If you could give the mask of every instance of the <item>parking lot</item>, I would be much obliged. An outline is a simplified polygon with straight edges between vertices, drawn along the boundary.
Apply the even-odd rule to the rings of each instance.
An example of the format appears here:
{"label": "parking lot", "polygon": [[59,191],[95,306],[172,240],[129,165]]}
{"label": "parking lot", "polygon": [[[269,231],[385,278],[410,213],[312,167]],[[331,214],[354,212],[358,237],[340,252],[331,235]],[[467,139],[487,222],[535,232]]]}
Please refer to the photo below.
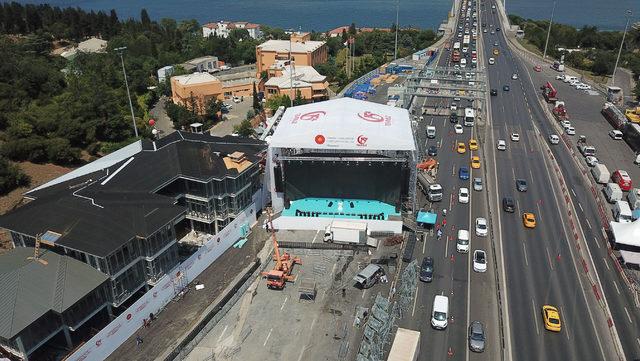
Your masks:
{"label": "parking lot", "polygon": [[[377,283],[372,288],[364,290],[354,287],[353,277],[370,263],[376,253],[399,252],[399,246],[389,247],[382,246],[371,255],[367,253],[341,250],[297,249],[285,250],[295,257],[300,257],[302,264],[294,266],[293,273],[296,277],[295,283],[288,283],[283,291],[267,289],[265,280],[259,277],[219,323],[210,331],[189,355],[187,359],[191,361],[210,360],[212,356],[217,360],[274,361],[279,360],[322,360],[355,359],[362,336],[364,319],[356,320],[356,314],[362,316],[364,308],[371,307],[376,294],[388,295],[391,283]],[[278,231],[277,236],[280,241],[308,242],[313,243],[322,242],[320,231]],[[301,286],[315,285],[315,300],[300,294]],[[389,278],[394,270],[384,266]],[[274,266],[272,261],[264,269],[269,270]]]}
{"label": "parking lot", "polygon": [[228,135],[233,133],[234,126],[239,125],[245,118],[246,120],[247,113],[252,107],[253,102],[252,97],[244,97],[244,99],[238,103],[235,102],[231,99],[227,99],[223,102],[232,106],[228,113],[224,114],[225,120],[212,127],[210,131],[211,135],[220,136]]}

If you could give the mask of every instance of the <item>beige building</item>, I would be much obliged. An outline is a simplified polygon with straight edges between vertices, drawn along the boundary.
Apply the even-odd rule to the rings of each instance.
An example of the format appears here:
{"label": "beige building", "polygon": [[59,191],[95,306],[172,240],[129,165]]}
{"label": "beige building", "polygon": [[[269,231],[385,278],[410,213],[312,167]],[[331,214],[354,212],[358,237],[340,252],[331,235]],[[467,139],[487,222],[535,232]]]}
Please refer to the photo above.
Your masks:
{"label": "beige building", "polygon": [[253,84],[258,82],[252,71],[227,74],[222,74],[215,76],[205,72],[200,72],[178,76],[171,77],[172,99],[174,103],[190,108],[194,105],[197,109],[196,111],[200,114],[204,113],[206,109],[206,105],[212,100],[216,99],[222,101],[234,97],[232,96],[243,97],[253,96]]}
{"label": "beige building", "polygon": [[325,42],[319,41],[310,41],[310,33],[295,33],[291,34],[291,41],[287,40],[269,40],[256,47],[256,56],[257,76],[259,77],[262,72],[267,70],[275,63],[282,60],[287,60],[291,57],[297,66],[312,66],[326,62],[328,57],[328,50]]}
{"label": "beige building", "polygon": [[321,75],[311,66],[285,65],[285,61],[280,61],[270,67],[269,71],[270,77],[264,85],[264,89],[266,100],[276,95],[287,95],[294,100],[298,92],[303,99],[314,101],[328,100],[328,83],[325,76]]}

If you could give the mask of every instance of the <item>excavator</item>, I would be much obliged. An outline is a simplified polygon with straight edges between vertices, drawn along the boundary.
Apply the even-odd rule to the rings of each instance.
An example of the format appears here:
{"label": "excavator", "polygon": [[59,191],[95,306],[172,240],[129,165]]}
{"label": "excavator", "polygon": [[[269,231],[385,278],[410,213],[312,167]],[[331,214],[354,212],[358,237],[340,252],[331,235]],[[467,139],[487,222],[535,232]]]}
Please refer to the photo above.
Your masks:
{"label": "excavator", "polygon": [[273,260],[276,262],[273,269],[269,271],[260,274],[267,279],[267,287],[270,289],[280,290],[284,289],[286,282],[294,282],[296,277],[291,274],[294,264],[302,264],[300,257],[293,257],[288,253],[284,252],[281,254],[272,224],[271,215],[271,211],[268,210],[269,217],[268,222],[274,247],[274,253]]}
{"label": "excavator", "polygon": [[627,119],[631,122],[636,123],[640,123],[640,107],[636,107],[634,108],[630,108],[625,110],[625,115]]}

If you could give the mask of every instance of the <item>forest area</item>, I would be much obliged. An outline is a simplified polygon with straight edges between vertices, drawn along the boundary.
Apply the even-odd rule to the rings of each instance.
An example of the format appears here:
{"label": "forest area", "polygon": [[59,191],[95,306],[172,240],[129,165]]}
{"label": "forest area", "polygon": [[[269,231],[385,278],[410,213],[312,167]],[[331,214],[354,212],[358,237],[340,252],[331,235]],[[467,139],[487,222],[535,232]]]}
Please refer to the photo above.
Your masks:
{"label": "forest area", "polygon": [[[598,76],[611,76],[620,46],[622,42],[623,32],[619,31],[603,31],[594,26],[585,26],[579,29],[568,25],[554,23],[551,27],[548,46],[547,54],[554,58],[558,59],[564,54],[566,63],[573,68],[590,72]],[[544,49],[549,25],[549,20],[535,20],[527,19],[514,15],[509,15],[510,22],[515,25],[519,25],[525,32],[525,39],[542,53]],[[640,74],[640,28],[634,28],[630,27],[623,44],[619,66],[627,68],[633,72],[636,79]],[[635,91],[636,98],[640,101],[640,82],[638,82]],[[557,48],[572,49],[579,49],[579,51],[562,51]]]}

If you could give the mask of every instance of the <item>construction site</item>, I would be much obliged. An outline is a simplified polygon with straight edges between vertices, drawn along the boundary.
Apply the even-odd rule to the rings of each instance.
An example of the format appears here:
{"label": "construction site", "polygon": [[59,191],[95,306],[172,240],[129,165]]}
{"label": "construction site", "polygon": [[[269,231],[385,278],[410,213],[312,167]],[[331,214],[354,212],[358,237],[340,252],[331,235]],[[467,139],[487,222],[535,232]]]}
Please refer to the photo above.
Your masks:
{"label": "construction site", "polygon": [[[323,231],[281,231],[271,233],[271,238],[267,240],[261,268],[245,290],[224,316],[203,335],[186,358],[190,361],[217,360],[273,361],[280,360],[354,360],[359,351],[364,337],[364,330],[377,295],[380,302],[385,302],[394,287],[400,261],[397,256],[401,251],[402,236],[391,237],[374,248],[363,245],[345,245],[323,243]],[[370,275],[371,283],[358,286],[354,278],[365,273],[370,264],[379,271]]]}

